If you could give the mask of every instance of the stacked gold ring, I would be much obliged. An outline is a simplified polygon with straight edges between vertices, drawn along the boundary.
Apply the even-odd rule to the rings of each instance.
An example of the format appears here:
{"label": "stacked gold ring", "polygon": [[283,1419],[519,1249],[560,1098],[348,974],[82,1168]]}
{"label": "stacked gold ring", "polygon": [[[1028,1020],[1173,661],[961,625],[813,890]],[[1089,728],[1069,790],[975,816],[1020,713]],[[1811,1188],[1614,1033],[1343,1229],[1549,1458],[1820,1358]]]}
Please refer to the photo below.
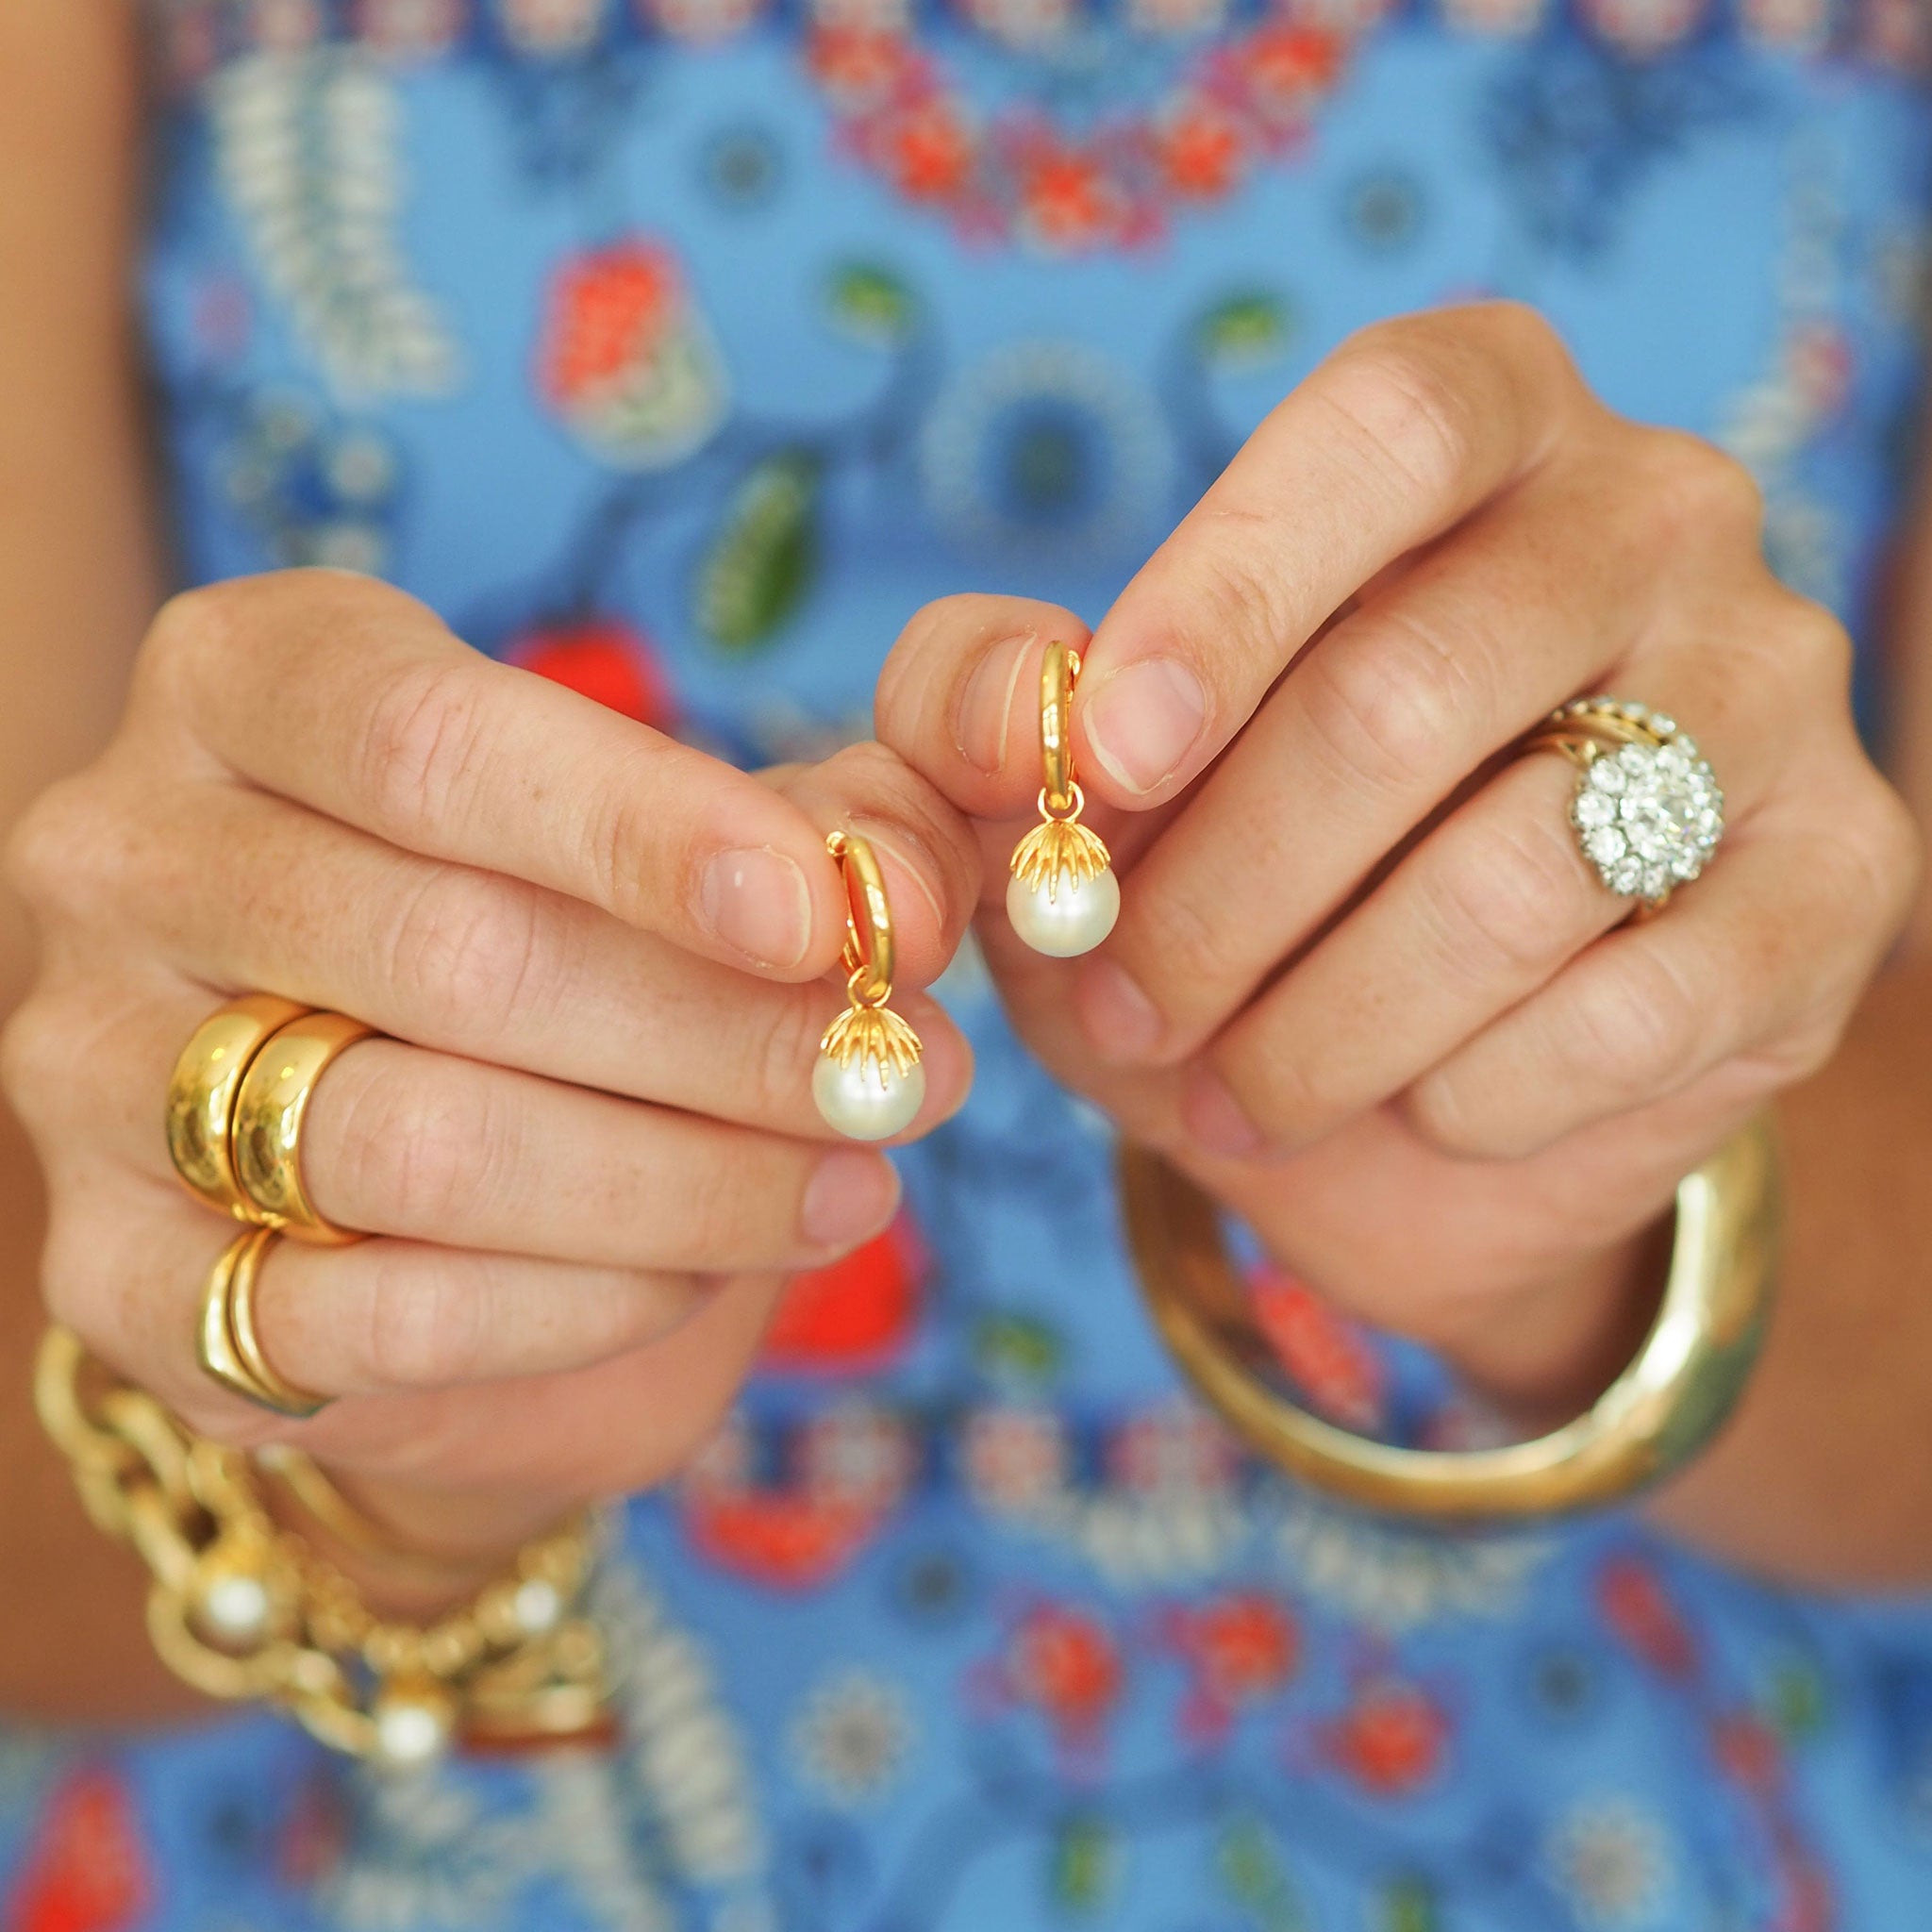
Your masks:
{"label": "stacked gold ring", "polygon": [[331,1398],[294,1386],[274,1369],[263,1351],[255,1324],[254,1298],[260,1263],[267,1249],[278,1237],[277,1230],[264,1225],[252,1227],[236,1237],[215,1263],[204,1291],[197,1332],[197,1359],[204,1372],[227,1390],[277,1414],[293,1419],[305,1419],[318,1412]]}
{"label": "stacked gold ring", "polygon": [[277,1414],[302,1418],[315,1413],[328,1399],[297,1387],[276,1373],[262,1349],[254,1320],[254,1296],[259,1270],[269,1249],[283,1236],[312,1245],[345,1245],[367,1237],[331,1223],[317,1210],[301,1173],[301,1135],[308,1103],[321,1077],[337,1057],[375,1030],[358,1021],[266,994],[252,994],[230,1003],[203,1022],[180,1052],[168,1087],[165,1124],[170,1160],[194,1196],[226,1217],[248,1224],[212,1266],[204,1289],[196,1338],[197,1360],[220,1385]]}

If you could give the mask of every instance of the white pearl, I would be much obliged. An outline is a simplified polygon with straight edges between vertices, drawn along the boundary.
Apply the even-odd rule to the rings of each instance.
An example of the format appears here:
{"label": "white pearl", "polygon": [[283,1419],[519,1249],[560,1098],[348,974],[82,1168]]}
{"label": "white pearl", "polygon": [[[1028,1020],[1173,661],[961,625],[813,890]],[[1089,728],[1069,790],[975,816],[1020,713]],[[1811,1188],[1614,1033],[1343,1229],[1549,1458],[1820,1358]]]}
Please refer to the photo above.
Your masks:
{"label": "white pearl", "polygon": [[542,1578],[528,1578],[519,1586],[514,1596],[512,1606],[517,1624],[525,1631],[534,1634],[549,1630],[559,1621],[563,1607],[561,1594],[553,1584]]}
{"label": "white pearl", "polygon": [[208,1628],[222,1639],[234,1643],[251,1642],[263,1637],[271,1618],[271,1600],[265,1584],[258,1578],[242,1573],[214,1577],[204,1589],[199,1601],[199,1613]]}
{"label": "white pearl", "polygon": [[452,1730],[451,1714],[443,1703],[401,1692],[379,1697],[374,1711],[377,1755],[384,1763],[399,1768],[419,1766],[438,1757],[449,1743]]}
{"label": "white pearl", "polygon": [[1007,895],[1008,915],[1020,939],[1035,951],[1052,958],[1074,958],[1098,947],[1112,930],[1120,912],[1121,897],[1117,877],[1109,866],[1093,878],[1081,880],[1062,872],[1054,876],[1051,896],[1045,885],[1031,888],[1016,874],[1010,878]]}
{"label": "white pearl", "polygon": [[866,1141],[886,1140],[907,1128],[919,1113],[926,1091],[924,1067],[916,1064],[903,1075],[891,1065],[857,1055],[843,1066],[834,1055],[821,1053],[812,1078],[813,1100],[826,1124],[847,1138]]}

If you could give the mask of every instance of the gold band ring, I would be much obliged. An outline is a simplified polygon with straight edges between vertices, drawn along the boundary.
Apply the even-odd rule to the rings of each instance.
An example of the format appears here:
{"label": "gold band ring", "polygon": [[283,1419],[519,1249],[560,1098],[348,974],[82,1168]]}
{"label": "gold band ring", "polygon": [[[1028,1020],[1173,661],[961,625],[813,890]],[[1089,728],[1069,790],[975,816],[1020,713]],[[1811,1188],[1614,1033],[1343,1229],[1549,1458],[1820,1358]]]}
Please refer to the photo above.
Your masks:
{"label": "gold band ring", "polygon": [[297,1003],[268,994],[252,994],[228,1004],[201,1024],[179,1054],[169,1082],[166,1100],[166,1136],[171,1160],[180,1178],[196,1197],[225,1215],[253,1224],[262,1218],[235,1175],[232,1141],[236,1103],[246,1070],[266,1041],[279,1028],[310,1010]]}
{"label": "gold band ring", "polygon": [[197,1333],[197,1359],[204,1372],[228,1391],[276,1414],[292,1419],[305,1419],[318,1412],[331,1398],[308,1391],[283,1378],[268,1360],[256,1325],[254,1301],[262,1259],[280,1235],[272,1227],[255,1226],[237,1236],[215,1263],[205,1286]]}
{"label": "gold band ring", "polygon": [[317,1245],[344,1245],[366,1238],[362,1233],[334,1226],[316,1210],[301,1174],[300,1152],[302,1125],[312,1092],[326,1069],[347,1048],[374,1035],[375,1029],[359,1021],[335,1012],[319,1012],[292,1020],[278,1030],[260,1050],[243,1076],[232,1117],[234,1169],[239,1184],[262,1221],[298,1241]]}

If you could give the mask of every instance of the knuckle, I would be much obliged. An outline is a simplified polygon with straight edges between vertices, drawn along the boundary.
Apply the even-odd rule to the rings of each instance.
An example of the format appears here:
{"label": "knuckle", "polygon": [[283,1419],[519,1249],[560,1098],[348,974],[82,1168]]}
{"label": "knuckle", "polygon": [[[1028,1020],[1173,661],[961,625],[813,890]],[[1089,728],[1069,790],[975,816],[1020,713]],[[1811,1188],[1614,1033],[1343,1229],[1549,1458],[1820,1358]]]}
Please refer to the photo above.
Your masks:
{"label": "knuckle", "polygon": [[1356,335],[1337,355],[1324,374],[1324,399],[1352,432],[1363,453],[1379,472],[1389,475],[1423,502],[1435,503],[1454,498],[1479,445],[1479,394],[1491,385],[1471,386],[1436,333],[1408,320],[1376,325]]}
{"label": "knuckle", "polygon": [[1700,544],[1714,536],[1746,536],[1755,546],[1764,522],[1763,491],[1750,470],[1740,461],[1707,439],[1690,432],[1671,428],[1656,428],[1644,432],[1652,470],[1644,494],[1658,527],[1668,536]]}
{"label": "knuckle", "polygon": [[1782,591],[1764,629],[1770,649],[1792,688],[1807,695],[1820,691],[1840,694],[1849,693],[1855,650],[1848,630],[1826,608],[1795,593]]}
{"label": "knuckle", "polygon": [[115,1335],[112,1315],[114,1272],[97,1227],[89,1224],[88,1215],[72,1211],[63,1190],[56,1190],[42,1252],[40,1275],[43,1303],[50,1317],[75,1330],[92,1349],[108,1354],[114,1353]]}
{"label": "knuckle", "polygon": [[234,584],[217,584],[179,591],[165,601],[152,619],[135,661],[134,679],[137,688],[177,692],[193,687],[210,662],[225,662],[235,654],[238,593]]}
{"label": "knuckle", "polygon": [[78,912],[92,902],[97,875],[108,870],[112,840],[96,804],[96,783],[90,774],[82,774],[61,780],[42,793],[20,818],[7,840],[4,856],[5,880],[23,904],[41,916]]}
{"label": "knuckle", "polygon": [[0,1026],[0,1094],[23,1122],[30,1124],[42,1117],[49,1101],[72,1071],[71,1038],[53,1018],[39,995],[23,1002]]}
{"label": "knuckle", "polygon": [[1588,918],[1590,884],[1565,825],[1497,814],[1467,828],[1435,878],[1429,897],[1441,952],[1455,973],[1481,984],[1503,974],[1513,979],[1546,968],[1561,956]]}
{"label": "knuckle", "polygon": [[1574,1078],[1615,1107],[1627,1108],[1675,1086],[1696,1067],[1699,1040],[1717,1031],[1691,986],[1656,950],[1635,945],[1624,949],[1615,970],[1591,975],[1582,986],[1571,1013],[1567,1040]]}
{"label": "knuckle", "polygon": [[1414,615],[1392,610],[1378,614],[1373,634],[1356,634],[1343,649],[1315,646],[1298,680],[1311,730],[1341,772],[1381,794],[1412,792],[1419,774],[1438,767],[1485,705],[1480,659]]}
{"label": "knuckle", "polygon": [[[1130,967],[1134,978],[1169,1018],[1178,1018],[1182,1010],[1214,1011],[1229,982],[1232,952],[1228,924],[1228,901],[1217,893],[1191,891],[1191,881],[1165,891],[1151,903],[1146,897],[1129,900],[1121,917],[1122,933],[1113,949]],[[1257,874],[1267,876],[1265,859],[1257,858]]]}
{"label": "knuckle", "polygon": [[754,1028],[747,1037],[746,1089],[755,1122],[767,1123],[788,1119],[796,1114],[800,1094],[814,1063],[824,1025],[823,1009],[807,997],[782,997],[772,1004],[769,1025],[760,1034]]}
{"label": "knuckle", "polygon": [[680,744],[641,748],[636,757],[655,762],[657,783],[633,785],[618,783],[606,787],[603,808],[585,815],[581,859],[598,903],[625,923],[651,929],[663,926],[667,907],[674,902],[687,906],[695,903],[702,866],[710,850],[701,829],[688,823],[678,828],[668,825],[662,800],[677,792],[680,774],[694,794],[715,775],[699,769],[709,761]]}
{"label": "knuckle", "polygon": [[760,1239],[767,1218],[774,1218],[782,1191],[774,1174],[756,1175],[749,1161],[740,1165],[719,1151],[709,1151],[685,1167],[676,1188],[676,1213],[665,1215],[658,1237],[667,1252],[653,1258],[659,1267],[730,1268],[766,1245]]}
{"label": "knuckle", "polygon": [[1467,1082],[1454,1073],[1443,1071],[1425,1077],[1408,1091],[1403,1102],[1405,1115],[1419,1138],[1437,1152],[1457,1159],[1476,1160],[1505,1159],[1519,1157],[1524,1151],[1492,1108],[1484,1106],[1481,1092],[1472,1093]]}
{"label": "knuckle", "polygon": [[385,677],[368,702],[361,736],[358,787],[374,807],[381,825],[400,842],[424,850],[435,845],[437,832],[472,792],[489,750],[473,667],[458,661],[413,662]]}
{"label": "knuckle", "polygon": [[1924,837],[1914,815],[1898,792],[1868,766],[1859,800],[1843,810],[1839,841],[1844,858],[1840,875],[1857,923],[1874,924],[1888,941],[1912,907],[1924,871]]}
{"label": "knuckle", "polygon": [[1334,1123],[1353,1111],[1358,1100],[1347,1054],[1323,1050],[1325,1042],[1311,1040],[1303,1051],[1283,1051],[1280,1039],[1270,1041],[1257,1028],[1233,1033],[1210,1050],[1209,1061],[1254,1125],[1274,1144],[1291,1148],[1316,1139]]}
{"label": "knuckle", "polygon": [[479,1153],[496,1137],[488,1121],[494,1110],[486,1098],[460,1112],[432,1103],[417,1086],[391,1075],[370,1079],[349,1103],[338,1141],[344,1165],[341,1180],[349,1198],[371,1219],[400,1232],[447,1231],[488,1182]]}
{"label": "knuckle", "polygon": [[[1252,664],[1275,665],[1284,647],[1305,636],[1308,620],[1298,608],[1293,588],[1274,561],[1281,552],[1279,514],[1266,504],[1245,504],[1224,495],[1212,495],[1189,523],[1191,540],[1184,568],[1169,567],[1169,613],[1179,654],[1205,670],[1232,658]],[[1210,690],[1218,680],[1204,677]]]}
{"label": "knuckle", "polygon": [[483,1340],[482,1299],[472,1278],[475,1270],[452,1257],[427,1255],[420,1249],[386,1245],[369,1250],[363,1343],[367,1377],[379,1387],[397,1390],[429,1390],[459,1379],[477,1357]]}
{"label": "knuckle", "polygon": [[545,996],[543,901],[534,888],[455,867],[438,867],[408,898],[393,926],[391,943],[392,982],[425,1011],[461,1012],[467,1024],[491,1034],[515,1028]]}

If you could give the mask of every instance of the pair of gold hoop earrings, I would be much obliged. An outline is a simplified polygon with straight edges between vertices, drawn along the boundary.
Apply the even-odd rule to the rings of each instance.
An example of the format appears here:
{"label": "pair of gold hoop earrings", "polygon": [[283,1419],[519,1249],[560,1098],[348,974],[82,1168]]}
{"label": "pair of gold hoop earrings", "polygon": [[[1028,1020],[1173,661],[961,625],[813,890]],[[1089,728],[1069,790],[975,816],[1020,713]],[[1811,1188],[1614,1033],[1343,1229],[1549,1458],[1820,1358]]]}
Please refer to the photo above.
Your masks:
{"label": "pair of gold hoop earrings", "polygon": [[[894,968],[894,941],[882,874],[870,843],[858,834],[839,830],[827,837],[827,849],[842,869],[848,902],[848,935],[842,959],[847,974],[848,1008],[824,1034],[812,1083],[813,1100],[826,1124],[852,1140],[884,1141],[910,1126],[926,1091],[918,1035],[889,1005]],[[1074,774],[1071,740],[1071,704],[1081,663],[1078,654],[1057,640],[1045,650],[1041,677],[1041,737],[1043,780],[1038,802],[1041,823],[1026,834],[1012,855],[1006,904],[1009,920],[1024,944],[1050,958],[1074,958],[1095,949],[1113,930],[1122,900],[1106,842],[1081,821],[1086,799]]]}

